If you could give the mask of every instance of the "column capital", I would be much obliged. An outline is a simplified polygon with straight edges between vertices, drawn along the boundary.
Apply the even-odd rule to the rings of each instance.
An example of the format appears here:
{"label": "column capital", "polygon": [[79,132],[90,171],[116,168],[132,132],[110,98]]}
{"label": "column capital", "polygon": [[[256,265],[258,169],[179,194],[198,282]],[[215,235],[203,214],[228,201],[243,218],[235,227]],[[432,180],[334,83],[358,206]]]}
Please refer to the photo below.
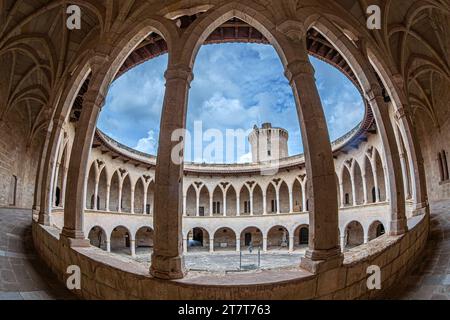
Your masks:
{"label": "column capital", "polygon": [[409,112],[405,107],[401,107],[397,109],[395,113],[395,116],[397,120],[400,120],[408,116],[409,116]]}
{"label": "column capital", "polygon": [[286,78],[288,79],[291,84],[295,79],[295,78],[303,74],[311,75],[314,76],[315,72],[314,68],[308,59],[299,59],[289,63],[286,67],[285,74]]}
{"label": "column capital", "polygon": [[169,66],[165,73],[165,77],[166,81],[177,80],[182,80],[187,82],[190,84],[194,78],[192,68],[182,65],[171,65],[173,66]]}

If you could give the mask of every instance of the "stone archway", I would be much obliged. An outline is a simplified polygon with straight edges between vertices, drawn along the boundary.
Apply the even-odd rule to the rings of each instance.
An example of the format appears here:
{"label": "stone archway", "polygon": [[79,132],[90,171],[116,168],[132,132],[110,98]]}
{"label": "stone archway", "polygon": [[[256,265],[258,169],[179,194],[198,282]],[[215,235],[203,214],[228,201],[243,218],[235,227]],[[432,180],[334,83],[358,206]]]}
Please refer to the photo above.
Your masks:
{"label": "stone archway", "polygon": [[107,235],[105,231],[102,227],[98,226],[94,226],[89,232],[88,237],[89,240],[91,245],[106,251],[108,248],[108,240]]}

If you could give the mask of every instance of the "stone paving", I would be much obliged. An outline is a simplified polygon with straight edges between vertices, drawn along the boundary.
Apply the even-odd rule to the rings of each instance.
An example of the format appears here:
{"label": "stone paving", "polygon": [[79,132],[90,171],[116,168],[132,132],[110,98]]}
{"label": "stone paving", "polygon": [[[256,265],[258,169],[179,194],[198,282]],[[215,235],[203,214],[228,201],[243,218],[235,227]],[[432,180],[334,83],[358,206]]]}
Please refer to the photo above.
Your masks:
{"label": "stone paving", "polygon": [[[215,272],[256,270],[275,269],[297,266],[300,264],[300,260],[303,255],[302,251],[298,251],[290,254],[286,251],[271,251],[267,253],[261,253],[259,260],[257,249],[250,254],[247,250],[242,252],[242,261],[240,254],[234,251],[216,252],[212,254],[208,252],[190,252],[185,255],[185,260],[186,266],[189,270]],[[136,260],[144,264],[149,268],[151,259],[149,251],[140,249],[137,252]],[[120,254],[125,257],[131,258],[126,251]]]}
{"label": "stone paving", "polygon": [[450,300],[450,200],[431,203],[430,236],[422,259],[406,278],[402,280],[400,285],[398,286],[388,294],[388,299],[427,300]]}
{"label": "stone paving", "polygon": [[31,234],[31,212],[24,210],[14,210],[0,209],[0,300],[38,300],[61,299],[74,299],[74,296],[59,283],[56,278],[42,262],[35,256]]}

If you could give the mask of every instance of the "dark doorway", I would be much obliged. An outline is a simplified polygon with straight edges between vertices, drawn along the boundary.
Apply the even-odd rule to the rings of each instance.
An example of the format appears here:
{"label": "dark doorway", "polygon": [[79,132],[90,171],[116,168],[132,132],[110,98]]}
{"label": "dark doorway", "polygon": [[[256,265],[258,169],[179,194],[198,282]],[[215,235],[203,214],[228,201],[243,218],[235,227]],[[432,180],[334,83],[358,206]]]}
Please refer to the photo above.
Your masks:
{"label": "dark doorway", "polygon": [[202,246],[204,245],[203,242],[204,238],[203,237],[203,230],[199,228],[194,228],[193,231],[193,239],[194,241],[198,241]]}
{"label": "dark doorway", "polygon": [[376,189],[374,186],[372,189],[372,202],[375,203],[376,201]]}
{"label": "dark doorway", "polygon": [[201,216],[205,216],[205,208],[203,207],[199,207],[199,215]]}
{"label": "dark doorway", "polygon": [[377,227],[376,233],[376,237],[380,237],[380,236],[385,234],[385,229],[383,225],[381,224],[380,223]]}
{"label": "dark doorway", "polygon": [[250,233],[246,233],[245,236],[245,246],[250,246],[251,242],[252,242],[252,234]]}
{"label": "dark doorway", "polygon": [[300,229],[299,244],[302,245],[307,245],[309,242],[309,229],[305,227],[304,227]]}
{"label": "dark doorway", "polygon": [[126,233],[125,236],[125,244],[128,249],[130,246],[130,238],[128,233]]}

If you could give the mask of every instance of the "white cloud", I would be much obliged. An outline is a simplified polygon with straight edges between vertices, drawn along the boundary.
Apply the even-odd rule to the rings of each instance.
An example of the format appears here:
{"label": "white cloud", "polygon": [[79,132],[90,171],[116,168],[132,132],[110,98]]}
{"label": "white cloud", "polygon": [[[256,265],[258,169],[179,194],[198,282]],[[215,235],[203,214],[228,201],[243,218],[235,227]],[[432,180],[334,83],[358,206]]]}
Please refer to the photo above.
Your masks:
{"label": "white cloud", "polygon": [[243,155],[239,158],[238,163],[242,164],[247,163],[251,163],[252,161],[252,153],[250,152],[248,153]]}
{"label": "white cloud", "polygon": [[135,149],[142,152],[154,155],[157,153],[157,141],[155,137],[156,136],[154,131],[150,130],[147,137],[143,138],[140,139],[137,144],[134,148]]}

